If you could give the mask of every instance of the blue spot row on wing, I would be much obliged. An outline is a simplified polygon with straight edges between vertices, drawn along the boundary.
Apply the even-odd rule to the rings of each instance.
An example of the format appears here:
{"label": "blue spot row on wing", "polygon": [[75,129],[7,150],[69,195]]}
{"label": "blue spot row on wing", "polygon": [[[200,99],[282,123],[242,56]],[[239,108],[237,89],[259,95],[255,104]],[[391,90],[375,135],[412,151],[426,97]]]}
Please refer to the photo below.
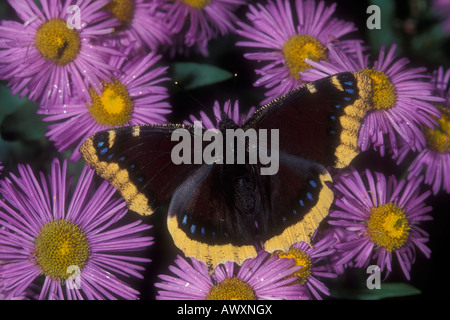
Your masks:
{"label": "blue spot row on wing", "polygon": [[[206,236],[206,232],[207,234],[205,227],[198,228],[197,224],[193,223],[190,223],[190,219],[188,215],[186,214],[185,214],[182,219],[181,222],[184,227],[193,235],[200,230],[200,234],[203,236]],[[216,237],[216,232],[212,231],[211,234],[212,239],[215,239]],[[230,236],[226,233],[224,233],[225,238]]]}
{"label": "blue spot row on wing", "polygon": [[[304,197],[298,200],[298,203],[300,212],[304,211],[308,205],[309,203],[313,203],[315,199],[314,192],[311,190],[317,189],[319,185],[317,181],[313,179],[309,179],[307,182],[306,188],[304,191]],[[298,207],[297,207],[292,210],[292,215],[295,216],[298,214]],[[282,222],[285,223],[289,220],[287,216],[282,216]]]}
{"label": "blue spot row on wing", "polygon": [[[102,156],[106,156],[107,161],[112,161],[115,155],[109,147],[105,146],[105,142],[106,141],[102,140],[96,143],[96,145],[98,149],[99,154]],[[144,176],[140,175],[136,175],[137,171],[136,173],[135,171],[134,176],[139,183],[140,183],[144,182],[145,178]],[[132,163],[128,165],[128,168],[134,171],[136,168],[136,164]],[[118,157],[118,162],[123,162],[126,160],[126,156],[122,155],[119,159]]]}

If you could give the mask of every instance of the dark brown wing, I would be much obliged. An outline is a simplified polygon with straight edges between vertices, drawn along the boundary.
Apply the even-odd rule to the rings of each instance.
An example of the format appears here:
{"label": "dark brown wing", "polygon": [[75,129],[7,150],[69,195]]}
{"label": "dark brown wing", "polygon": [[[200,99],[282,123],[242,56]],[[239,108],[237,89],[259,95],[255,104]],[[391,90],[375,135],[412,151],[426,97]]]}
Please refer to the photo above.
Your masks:
{"label": "dark brown wing", "polygon": [[363,119],[372,106],[372,94],[371,79],[364,74],[347,72],[338,74],[312,82],[291,92],[280,98],[258,109],[244,125],[243,130],[250,128],[259,129],[279,129],[279,150],[284,153],[315,161],[325,166],[330,166],[338,168],[346,167],[358,153],[358,135]]}
{"label": "dark brown wing", "polygon": [[202,165],[198,164],[174,164],[171,157],[172,150],[180,141],[172,141],[172,132],[177,129],[185,129],[192,135],[194,129],[190,126],[178,125],[139,125],[107,130],[96,133],[83,143],[80,150],[86,162],[92,166],[100,176],[106,179],[119,190],[126,201],[129,209],[143,215],[148,215],[154,212],[162,203],[170,198],[175,190],[197,169]]}

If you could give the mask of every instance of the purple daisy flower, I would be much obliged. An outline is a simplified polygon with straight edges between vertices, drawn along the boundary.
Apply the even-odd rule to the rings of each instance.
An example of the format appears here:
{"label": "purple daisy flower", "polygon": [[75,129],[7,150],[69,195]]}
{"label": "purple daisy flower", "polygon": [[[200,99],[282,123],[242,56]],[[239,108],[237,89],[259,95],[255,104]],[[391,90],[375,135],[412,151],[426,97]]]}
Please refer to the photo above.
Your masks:
{"label": "purple daisy flower", "polygon": [[[167,12],[165,19],[168,29],[172,31],[176,39],[175,44],[183,42],[184,46],[193,47],[200,53],[206,56],[208,53],[207,45],[209,40],[216,38],[219,35],[224,36],[234,31],[234,23],[237,19],[234,13],[240,6],[244,5],[248,2],[244,0],[181,0],[171,1],[163,0],[165,4],[161,7]],[[178,49],[179,53],[184,51]],[[180,45],[174,47],[180,48]]]}
{"label": "purple daisy flower", "polygon": [[190,121],[185,121],[185,124],[192,124],[196,121],[202,122],[203,127],[207,129],[211,129],[218,128],[219,123],[222,117],[222,111],[232,120],[238,125],[241,126],[245,123],[255,110],[255,107],[251,107],[247,113],[240,113],[239,107],[239,103],[237,100],[233,103],[228,99],[221,108],[219,101],[215,101],[213,107],[213,111],[215,119],[214,122],[204,111],[200,111],[200,119],[193,115],[189,115]]}
{"label": "purple daisy flower", "polygon": [[0,287],[8,294],[6,298],[22,296],[28,288],[39,283],[41,287],[39,299],[136,299],[140,293],[123,281],[132,277],[142,278],[143,267],[138,264],[151,261],[137,256],[138,251],[144,250],[153,243],[153,238],[140,234],[151,227],[138,221],[125,224],[119,222],[127,212],[125,201],[114,197],[116,190],[105,181],[99,186],[95,186],[93,182],[95,171],[86,166],[81,173],[77,184],[71,193],[71,179],[67,177],[67,160],[61,165],[56,158],[51,165],[51,174],[47,177],[42,173],[36,177],[30,167],[18,165],[19,176],[12,175],[0,183],[0,192],[2,196],[0,203],[0,260],[4,263],[0,270]]}
{"label": "purple daisy flower", "polygon": [[145,0],[111,0],[109,4],[106,6],[106,10],[112,13],[114,17],[118,19],[120,23],[120,27],[116,28],[110,39],[112,47],[117,47],[128,46],[134,43],[136,50],[143,46],[155,51],[159,49],[162,45],[167,45],[171,44],[171,33],[164,25],[162,21],[163,13],[159,8],[158,3]]}
{"label": "purple daisy flower", "polygon": [[305,57],[315,61],[332,60],[327,51],[327,44],[333,41],[339,40],[337,45],[347,54],[351,53],[355,43],[360,42],[355,40],[342,40],[341,38],[355,30],[353,23],[344,22],[333,17],[336,4],[326,7],[323,1],[318,2],[306,0],[296,0],[293,8],[291,8],[291,1],[283,0],[270,1],[266,4],[249,5],[250,11],[247,15],[250,25],[238,21],[239,28],[236,32],[249,40],[236,42],[238,46],[262,49],[260,52],[247,53],[244,55],[247,59],[267,62],[268,64],[255,72],[261,77],[255,82],[254,86],[264,86],[268,91],[264,94],[268,97],[262,102],[264,104],[304,84],[302,80],[302,72],[312,67],[305,62]]}
{"label": "purple daisy flower", "polygon": [[319,280],[319,278],[336,278],[337,274],[334,272],[330,272],[330,268],[327,264],[327,258],[331,257],[336,251],[334,247],[336,240],[333,234],[328,234],[311,246],[305,242],[296,243],[290,248],[288,252],[277,251],[278,258],[283,258],[294,259],[296,266],[301,266],[303,267],[291,275],[297,277],[296,283],[299,283],[307,288],[310,295],[316,299],[322,300],[321,294],[328,296],[330,295],[329,290],[324,283]]}
{"label": "purple daisy flower", "polygon": [[68,23],[70,16],[67,8],[74,3],[68,0],[56,1],[40,0],[38,5],[32,0],[17,1],[9,0],[9,4],[13,7],[22,23],[14,21],[0,21],[0,79],[10,79],[8,84],[14,94],[19,93],[23,96],[27,95],[30,100],[47,104],[66,103],[71,95],[73,86],[83,90],[87,93],[89,87],[99,88],[100,81],[106,78],[113,69],[106,62],[105,58],[112,54],[119,54],[113,49],[106,47],[95,45],[97,37],[111,33],[118,24],[108,13],[101,10],[109,0],[89,0],[76,2],[83,16],[79,29],[69,28]]}
{"label": "purple daisy flower", "polygon": [[[450,92],[449,88],[450,78],[450,68],[444,74],[444,70],[441,66],[434,74],[432,83],[436,85],[435,91],[436,95],[445,99],[445,103],[435,104],[441,113],[441,117],[437,118],[437,126],[433,128],[424,127],[423,130],[426,142],[425,148],[419,152],[409,166],[408,170],[409,174],[408,178],[424,175],[424,183],[432,186],[432,190],[435,195],[442,189],[450,194],[450,142],[449,138],[450,134]],[[399,154],[397,163],[401,163],[406,155],[411,151],[408,145],[403,145]]]}
{"label": "purple daisy flower", "polygon": [[330,218],[329,223],[337,228],[346,229],[347,233],[346,239],[335,245],[341,257],[337,263],[344,264],[352,262],[354,267],[363,268],[368,266],[371,260],[375,260],[381,271],[386,271],[386,276],[392,271],[393,257],[395,256],[405,276],[409,281],[411,267],[415,260],[417,247],[429,259],[431,250],[425,244],[430,236],[419,226],[421,222],[433,219],[427,213],[431,211],[431,207],[425,205],[424,201],[432,193],[428,191],[421,194],[419,189],[422,178],[412,179],[408,181],[404,179],[398,182],[393,175],[386,179],[383,174],[375,172],[375,178],[369,170],[365,171],[364,180],[356,170],[352,169],[349,174],[340,176],[335,183],[336,194],[335,207],[330,210]]}
{"label": "purple daisy flower", "polygon": [[234,22],[238,19],[234,13],[240,6],[246,4],[246,0],[159,0],[161,3],[161,7],[166,13],[164,20],[167,28],[173,33],[175,38],[174,43],[176,49],[181,52],[179,44],[183,41],[184,45],[189,48],[195,47],[201,54],[208,56],[207,44],[209,40],[215,38],[219,35],[223,36],[234,31]]}
{"label": "purple daisy flower", "polygon": [[432,127],[436,124],[433,116],[437,117],[441,113],[430,103],[442,100],[438,97],[432,95],[433,86],[426,80],[427,76],[423,74],[426,68],[407,68],[408,59],[404,58],[397,59],[395,55],[396,45],[391,46],[386,54],[384,46],[380,51],[378,58],[371,67],[368,56],[364,54],[363,49],[357,43],[356,48],[356,59],[348,57],[337,50],[331,45],[329,46],[330,54],[333,58],[333,63],[324,61],[318,62],[307,60],[314,68],[306,71],[304,75],[304,80],[311,81],[340,72],[349,71],[361,72],[369,76],[373,82],[373,110],[368,113],[361,128],[358,144],[362,151],[367,151],[372,143],[375,149],[379,148],[380,154],[384,156],[386,148],[386,134],[394,155],[398,154],[400,142],[405,141],[412,149],[419,150],[423,148],[425,141],[421,128],[425,126]]}
{"label": "purple daisy flower", "polygon": [[212,276],[209,273],[205,263],[197,261],[191,258],[191,264],[179,256],[175,262],[176,266],[168,267],[176,276],[159,275],[162,281],[154,284],[159,289],[156,299],[161,300],[183,299],[192,300],[265,300],[272,299],[303,300],[309,298],[302,285],[292,283],[297,279],[289,276],[301,267],[293,265],[293,261],[289,259],[279,259],[276,255],[272,256],[265,252],[261,252],[256,258],[246,260],[236,271],[236,266],[232,261],[216,267]]}
{"label": "purple daisy flower", "polygon": [[49,116],[45,117],[44,121],[52,122],[46,135],[54,142],[59,151],[63,151],[75,147],[74,151],[70,159],[75,162],[80,158],[79,147],[89,136],[101,130],[124,125],[136,125],[150,123],[166,123],[166,114],[171,112],[170,104],[164,100],[168,97],[167,88],[158,84],[169,79],[165,77],[167,68],[154,66],[161,57],[151,52],[143,57],[125,58],[128,54],[132,47],[130,46],[123,50],[125,57],[118,57],[114,56],[110,58],[109,64],[122,72],[115,72],[111,78],[102,82],[101,95],[91,88],[89,99],[85,100],[83,95],[76,96],[67,104],[56,106],[52,105],[42,106],[38,112]]}

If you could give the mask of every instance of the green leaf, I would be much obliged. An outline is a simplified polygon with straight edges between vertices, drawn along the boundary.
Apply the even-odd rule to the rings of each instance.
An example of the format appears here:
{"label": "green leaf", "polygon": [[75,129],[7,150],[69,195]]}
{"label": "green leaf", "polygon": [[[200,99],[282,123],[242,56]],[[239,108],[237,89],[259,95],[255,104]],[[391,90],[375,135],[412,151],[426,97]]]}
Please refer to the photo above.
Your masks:
{"label": "green leaf", "polygon": [[189,90],[217,83],[232,78],[232,73],[212,65],[203,64],[188,62],[173,63],[170,69],[172,74],[172,79],[176,81],[182,85],[185,89]]}
{"label": "green leaf", "polygon": [[380,289],[356,288],[351,289],[345,288],[340,288],[331,292],[331,296],[341,299],[366,300],[378,300],[388,298],[398,297],[402,297],[420,294],[422,292],[413,286],[407,283],[382,283]]}

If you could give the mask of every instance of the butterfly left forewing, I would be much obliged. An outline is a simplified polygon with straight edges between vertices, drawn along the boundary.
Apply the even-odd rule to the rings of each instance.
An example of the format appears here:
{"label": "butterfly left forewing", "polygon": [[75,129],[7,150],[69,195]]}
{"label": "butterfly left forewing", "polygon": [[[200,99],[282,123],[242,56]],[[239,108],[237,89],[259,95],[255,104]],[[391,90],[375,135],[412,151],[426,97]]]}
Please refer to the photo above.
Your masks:
{"label": "butterfly left forewing", "polygon": [[194,172],[201,165],[189,164],[175,165],[171,158],[172,149],[179,141],[172,141],[172,132],[177,129],[193,130],[191,126],[177,125],[139,125],[106,130],[96,133],[84,142],[80,150],[87,164],[89,164],[96,170],[97,174],[106,179],[119,190],[126,201],[129,209],[143,215],[150,215],[167,200],[171,197],[176,188]]}

